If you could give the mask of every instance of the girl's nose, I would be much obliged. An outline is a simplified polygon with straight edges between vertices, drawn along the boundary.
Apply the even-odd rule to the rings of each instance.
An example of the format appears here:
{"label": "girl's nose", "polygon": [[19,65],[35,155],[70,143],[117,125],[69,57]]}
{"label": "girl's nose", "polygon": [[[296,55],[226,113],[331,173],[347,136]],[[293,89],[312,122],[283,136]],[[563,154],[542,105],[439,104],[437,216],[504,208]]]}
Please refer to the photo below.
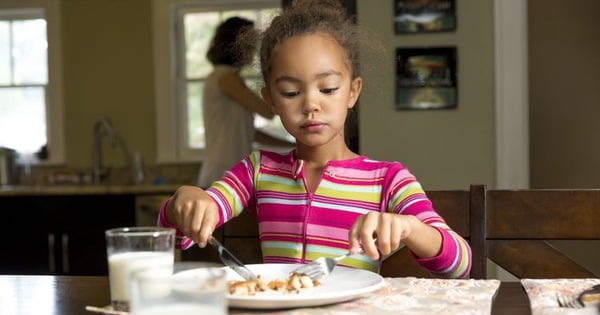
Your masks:
{"label": "girl's nose", "polygon": [[302,112],[306,114],[317,111],[319,110],[319,106],[318,104],[317,97],[313,95],[310,94],[312,93],[307,93],[303,101]]}

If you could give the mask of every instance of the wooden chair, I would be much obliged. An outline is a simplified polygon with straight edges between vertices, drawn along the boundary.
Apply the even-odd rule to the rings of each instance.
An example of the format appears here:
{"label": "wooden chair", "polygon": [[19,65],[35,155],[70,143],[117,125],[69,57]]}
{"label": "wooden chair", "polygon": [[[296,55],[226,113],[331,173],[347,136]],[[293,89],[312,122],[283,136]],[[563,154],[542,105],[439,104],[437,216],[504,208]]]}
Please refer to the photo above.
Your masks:
{"label": "wooden chair", "polygon": [[[436,210],[444,219],[450,227],[470,243],[472,251],[472,259],[471,278],[485,278],[484,225],[484,219],[482,215],[485,213],[484,202],[485,186],[481,185],[471,185],[469,190],[432,190],[426,191]],[[380,272],[381,276],[390,277],[414,276],[429,278],[433,277],[431,273],[420,267],[410,255],[407,248],[403,248],[386,259],[383,263]]]}
{"label": "wooden chair", "polygon": [[485,192],[485,207],[476,209],[485,212],[485,250],[488,258],[518,278],[582,278],[598,276],[577,263],[546,241],[551,240],[600,240],[600,189],[544,190],[500,190],[492,189]]}

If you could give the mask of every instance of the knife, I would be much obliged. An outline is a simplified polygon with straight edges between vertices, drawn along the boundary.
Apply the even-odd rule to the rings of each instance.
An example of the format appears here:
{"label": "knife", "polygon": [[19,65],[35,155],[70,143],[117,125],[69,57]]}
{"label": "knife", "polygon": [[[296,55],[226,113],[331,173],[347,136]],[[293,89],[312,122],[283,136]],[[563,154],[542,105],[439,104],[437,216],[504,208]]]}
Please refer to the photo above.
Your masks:
{"label": "knife", "polygon": [[250,270],[238,259],[228,250],[215,238],[211,236],[209,242],[212,246],[216,248],[219,254],[220,259],[223,263],[229,267],[246,280],[256,280],[259,278]]}

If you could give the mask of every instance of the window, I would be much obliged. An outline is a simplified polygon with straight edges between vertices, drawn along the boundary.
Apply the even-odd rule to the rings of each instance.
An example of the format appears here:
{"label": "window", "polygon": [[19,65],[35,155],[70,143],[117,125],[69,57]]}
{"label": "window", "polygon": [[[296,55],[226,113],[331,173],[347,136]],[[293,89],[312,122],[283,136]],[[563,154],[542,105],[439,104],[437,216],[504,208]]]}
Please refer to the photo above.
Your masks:
{"label": "window", "polygon": [[64,155],[62,129],[62,107],[60,73],[60,38],[58,1],[6,1],[0,2],[0,146],[12,148],[20,153],[21,162],[40,162],[32,155],[45,147],[48,151],[48,156],[44,159],[45,163],[64,163]]}
{"label": "window", "polygon": [[[216,27],[227,18],[234,16],[241,16],[254,21],[256,27],[265,27],[274,15],[280,11],[280,1],[267,0],[251,2],[230,0],[212,1],[170,0],[171,1],[156,0],[154,4],[155,64],[156,70],[158,162],[179,162],[200,160],[205,146],[204,135],[204,122],[202,114],[202,90],[205,79],[212,70],[212,66],[205,56]],[[271,120],[256,117],[255,126],[265,132],[278,137],[293,141],[283,128],[278,118]],[[257,93],[263,84],[259,69],[247,66],[241,73],[248,85],[254,88]],[[258,60],[254,63],[258,66]]]}

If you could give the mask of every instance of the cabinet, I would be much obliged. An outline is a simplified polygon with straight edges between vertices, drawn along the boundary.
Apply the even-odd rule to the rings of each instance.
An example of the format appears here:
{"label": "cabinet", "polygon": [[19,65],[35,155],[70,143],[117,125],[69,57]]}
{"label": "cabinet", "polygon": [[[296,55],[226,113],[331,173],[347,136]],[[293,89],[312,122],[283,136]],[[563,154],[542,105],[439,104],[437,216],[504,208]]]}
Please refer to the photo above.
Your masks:
{"label": "cabinet", "polygon": [[61,195],[3,196],[0,200],[0,216],[2,223],[0,249],[2,256],[0,260],[0,274],[58,274],[81,275],[108,275],[104,231],[110,228],[135,225],[135,195],[126,194],[112,195],[93,195]]}

